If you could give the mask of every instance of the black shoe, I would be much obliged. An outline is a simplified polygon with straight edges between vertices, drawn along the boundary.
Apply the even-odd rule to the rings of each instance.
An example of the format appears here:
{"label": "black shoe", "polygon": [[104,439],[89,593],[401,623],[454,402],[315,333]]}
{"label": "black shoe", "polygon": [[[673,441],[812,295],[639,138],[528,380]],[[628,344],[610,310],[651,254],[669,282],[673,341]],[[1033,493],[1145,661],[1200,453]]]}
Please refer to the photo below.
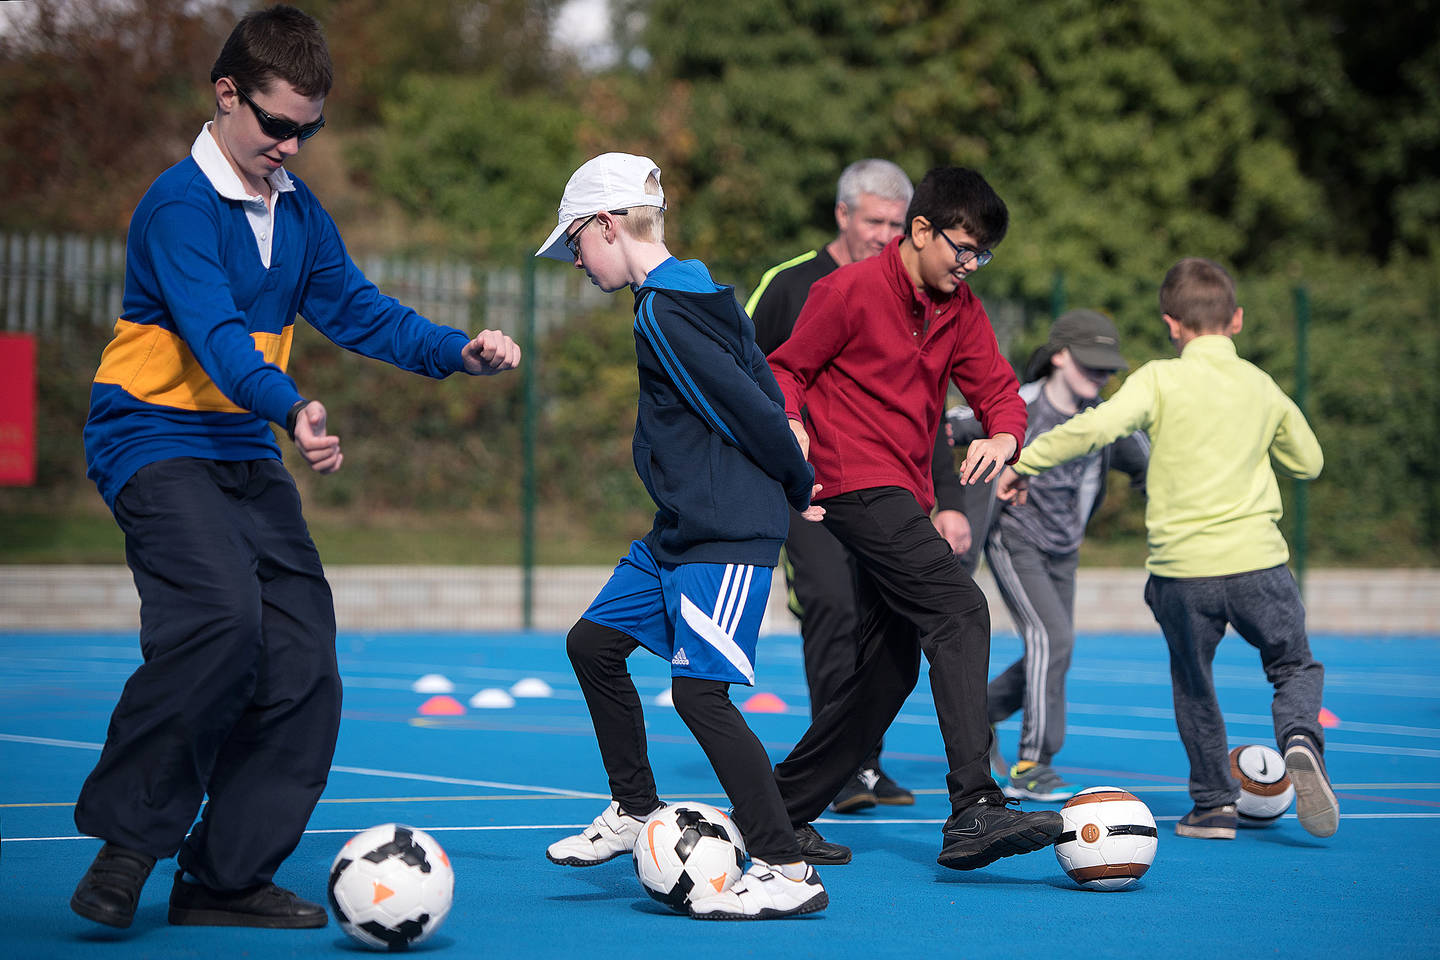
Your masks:
{"label": "black shoe", "polygon": [[106,842],[102,847],[73,894],[70,903],[71,909],[82,917],[118,928],[128,928],[132,923],[141,890],[156,862],[155,857]]}
{"label": "black shoe", "polygon": [[874,807],[878,801],[876,795],[862,777],[863,771],[848,780],[831,803],[831,809],[837,813],[854,813]]}
{"label": "black shoe", "polygon": [[795,836],[804,861],[813,865],[842,865],[851,862],[851,852],[850,848],[824,840],[814,826],[808,823],[795,827]]}
{"label": "black shoe", "polygon": [[300,898],[292,892],[268,883],[233,892],[218,891],[183,879],[183,871],[177,871],[169,902],[169,923],[176,925],[201,925],[273,928],[313,928],[325,926],[329,919],[323,906]]}
{"label": "black shoe", "polygon": [[916,802],[913,793],[897,783],[877,766],[873,768],[862,769],[859,775],[862,781],[870,782],[872,775],[874,779],[872,788],[877,804],[911,806]]}
{"label": "black shoe", "polygon": [[1019,803],[997,794],[986,796],[948,819],[943,831],[943,845],[937,861],[940,865],[954,869],[967,870],[981,868],[1003,857],[1030,852],[1052,845],[1063,830],[1062,815],[1055,811],[1024,812],[1009,807]]}

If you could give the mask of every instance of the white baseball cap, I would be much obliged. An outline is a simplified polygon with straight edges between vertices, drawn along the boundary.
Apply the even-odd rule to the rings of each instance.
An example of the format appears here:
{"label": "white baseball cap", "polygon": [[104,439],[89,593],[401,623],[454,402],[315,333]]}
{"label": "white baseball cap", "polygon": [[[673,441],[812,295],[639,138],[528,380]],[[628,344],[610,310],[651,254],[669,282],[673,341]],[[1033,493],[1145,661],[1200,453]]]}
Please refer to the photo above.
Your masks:
{"label": "white baseball cap", "polygon": [[536,252],[535,256],[567,261],[573,259],[564,244],[566,230],[575,221],[599,212],[645,206],[666,207],[662,189],[660,194],[647,194],[644,189],[645,182],[652,174],[659,181],[661,170],[649,157],[620,153],[607,153],[589,160],[577,169],[567,183],[558,212],[558,224]]}

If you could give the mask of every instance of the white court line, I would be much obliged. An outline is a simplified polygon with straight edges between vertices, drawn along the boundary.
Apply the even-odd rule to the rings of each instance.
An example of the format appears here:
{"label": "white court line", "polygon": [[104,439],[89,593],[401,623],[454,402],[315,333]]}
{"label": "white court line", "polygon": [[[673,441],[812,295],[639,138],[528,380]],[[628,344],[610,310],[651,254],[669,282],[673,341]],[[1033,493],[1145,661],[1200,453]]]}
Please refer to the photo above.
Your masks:
{"label": "white court line", "polygon": [[539,793],[551,794],[560,797],[582,798],[610,800],[609,794],[604,794],[555,788],[471,779],[455,778],[423,774],[335,765],[331,767],[331,772],[345,773],[358,775],[470,786],[476,786]]}
{"label": "white court line", "polygon": [[5,734],[0,734],[0,741],[63,747],[80,749],[99,750],[103,749],[103,744],[58,739]]}
{"label": "white court line", "polygon": [[[460,826],[426,826],[422,828],[426,833],[444,832],[491,832],[495,831],[570,830],[583,829],[591,824],[543,824]],[[874,818],[838,820],[831,818],[820,818],[813,822],[820,824],[875,825],[941,825],[947,822],[944,818]],[[1376,813],[1340,814],[1340,820],[1397,820],[1440,819],[1440,811],[1430,813]],[[76,835],[71,836],[25,837],[3,837],[3,844],[29,842],[56,842],[86,840],[98,841],[98,838]],[[356,834],[367,828],[358,826],[350,828],[309,829],[305,831],[307,835]],[[1179,821],[1181,816],[1160,816],[1153,818],[1158,822]],[[1295,814],[1286,814],[1281,820],[1296,820]]]}
{"label": "white court line", "polygon": [[[1069,703],[1067,707],[1067,715],[1122,716],[1162,720],[1173,720],[1173,707],[1154,707]],[[1403,725],[1342,720],[1336,731],[1370,733],[1425,738],[1440,738],[1440,728],[1407,726]],[[1273,718],[1269,715],[1260,715],[1226,712],[1224,718],[1227,724],[1243,724],[1273,727]]]}

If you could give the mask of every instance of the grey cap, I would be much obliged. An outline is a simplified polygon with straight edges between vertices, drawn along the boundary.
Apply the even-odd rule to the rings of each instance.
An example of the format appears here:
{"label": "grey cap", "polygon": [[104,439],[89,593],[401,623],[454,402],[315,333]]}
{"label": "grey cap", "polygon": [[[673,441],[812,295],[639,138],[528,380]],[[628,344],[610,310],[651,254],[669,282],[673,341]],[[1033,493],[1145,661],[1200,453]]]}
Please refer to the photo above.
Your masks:
{"label": "grey cap", "polygon": [[1118,330],[1110,319],[1097,311],[1086,309],[1075,309],[1062,314],[1053,324],[1046,344],[1035,351],[1026,367],[1025,380],[1032,381],[1049,374],[1051,367],[1051,358],[1062,349],[1068,348],[1072,357],[1081,365],[1094,369],[1114,371],[1128,368],[1128,364],[1120,353]]}

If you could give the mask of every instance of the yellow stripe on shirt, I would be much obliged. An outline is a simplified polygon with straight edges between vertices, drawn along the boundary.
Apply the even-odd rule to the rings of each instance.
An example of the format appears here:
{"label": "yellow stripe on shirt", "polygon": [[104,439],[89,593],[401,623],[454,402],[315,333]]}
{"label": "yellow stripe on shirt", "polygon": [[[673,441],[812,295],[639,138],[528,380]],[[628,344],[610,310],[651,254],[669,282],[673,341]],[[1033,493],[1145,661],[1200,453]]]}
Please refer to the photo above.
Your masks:
{"label": "yellow stripe on shirt", "polygon": [[[116,322],[114,338],[104,351],[94,382],[116,385],[142,402],[192,411],[238,413],[249,412],[231,401],[214,383],[180,336],[158,325],[135,323],[121,319]],[[281,333],[253,332],[251,336],[265,361],[286,370],[291,351],[294,325],[287,324]]]}

